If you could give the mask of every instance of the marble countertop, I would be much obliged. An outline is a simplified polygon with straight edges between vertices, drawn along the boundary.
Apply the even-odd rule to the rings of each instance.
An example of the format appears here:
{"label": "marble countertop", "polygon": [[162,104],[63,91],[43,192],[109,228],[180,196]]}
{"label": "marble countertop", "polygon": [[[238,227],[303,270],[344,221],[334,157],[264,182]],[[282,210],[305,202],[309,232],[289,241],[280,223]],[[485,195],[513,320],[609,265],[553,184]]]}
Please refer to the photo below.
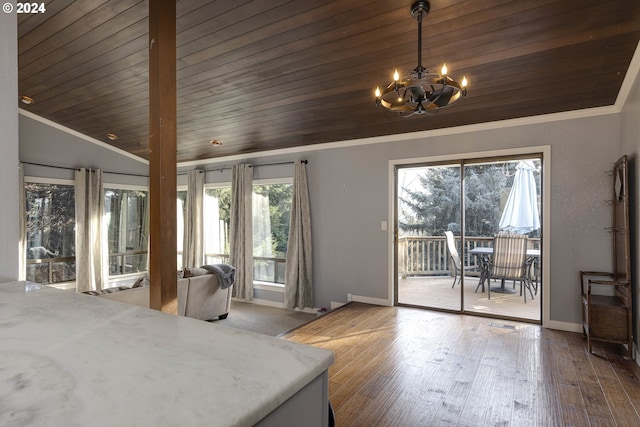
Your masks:
{"label": "marble countertop", "polygon": [[333,352],[271,337],[81,294],[54,289],[27,282],[0,283],[0,426],[76,426],[125,425],[148,426],[249,426],[255,424],[327,369],[333,362]]}

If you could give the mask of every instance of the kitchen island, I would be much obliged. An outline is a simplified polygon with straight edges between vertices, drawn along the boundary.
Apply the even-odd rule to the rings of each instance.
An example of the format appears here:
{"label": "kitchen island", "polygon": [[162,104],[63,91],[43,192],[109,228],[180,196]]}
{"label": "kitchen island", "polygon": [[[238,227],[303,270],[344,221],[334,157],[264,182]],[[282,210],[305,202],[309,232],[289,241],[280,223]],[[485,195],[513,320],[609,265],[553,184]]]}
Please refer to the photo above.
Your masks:
{"label": "kitchen island", "polygon": [[254,333],[69,291],[63,291],[28,282],[0,283],[0,426],[36,426],[254,426],[289,425],[326,426],[328,421],[328,396],[327,369],[333,362],[333,352]]}

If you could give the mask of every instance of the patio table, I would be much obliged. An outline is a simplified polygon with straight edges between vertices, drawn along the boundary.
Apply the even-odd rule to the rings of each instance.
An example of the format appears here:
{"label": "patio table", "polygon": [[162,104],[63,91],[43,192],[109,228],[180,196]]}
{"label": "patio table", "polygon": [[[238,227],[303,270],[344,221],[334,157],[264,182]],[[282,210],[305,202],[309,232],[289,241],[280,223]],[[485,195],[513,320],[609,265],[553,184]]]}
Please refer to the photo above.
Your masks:
{"label": "patio table", "polygon": [[[484,293],[484,282],[490,280],[490,273],[489,271],[491,258],[493,255],[493,247],[475,247],[468,252],[474,256],[478,256],[480,260],[480,280],[476,288],[476,292],[481,285]],[[531,267],[535,259],[540,258],[540,250],[536,249],[526,249],[527,258],[526,262],[527,268],[527,273],[531,281]],[[491,292],[504,293],[514,293],[517,291],[505,288],[505,280],[503,279],[500,287],[491,288]]]}

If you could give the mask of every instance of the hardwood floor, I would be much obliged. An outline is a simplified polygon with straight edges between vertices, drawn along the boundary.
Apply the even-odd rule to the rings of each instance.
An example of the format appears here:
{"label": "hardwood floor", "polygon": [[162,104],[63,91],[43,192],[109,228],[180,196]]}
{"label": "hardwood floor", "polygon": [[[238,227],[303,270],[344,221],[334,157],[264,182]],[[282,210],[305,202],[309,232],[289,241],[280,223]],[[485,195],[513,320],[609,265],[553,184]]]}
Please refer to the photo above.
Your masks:
{"label": "hardwood floor", "polygon": [[285,335],[285,339],[334,350],[335,362],[329,371],[329,389],[337,426],[634,426],[640,425],[640,369],[632,360],[624,360],[620,347],[595,347],[596,355],[590,355],[586,349],[586,341],[581,334],[545,329],[537,325],[401,307],[384,307],[351,303]]}

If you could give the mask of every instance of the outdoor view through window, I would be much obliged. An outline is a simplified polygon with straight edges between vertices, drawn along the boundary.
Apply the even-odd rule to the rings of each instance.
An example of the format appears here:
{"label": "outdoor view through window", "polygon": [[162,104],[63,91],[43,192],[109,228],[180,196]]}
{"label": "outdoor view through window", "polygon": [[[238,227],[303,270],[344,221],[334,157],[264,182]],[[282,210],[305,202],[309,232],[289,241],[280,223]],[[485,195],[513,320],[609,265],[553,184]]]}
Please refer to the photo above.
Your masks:
{"label": "outdoor view through window", "polygon": [[[27,266],[26,278],[30,281],[46,284],[69,282],[75,281],[76,270],[75,251],[75,191],[73,185],[27,182],[25,188]],[[104,225],[107,229],[109,256],[109,276],[144,272],[147,268],[149,216],[148,209],[148,191],[144,189],[127,189],[106,187],[104,191],[105,203]],[[289,179],[276,182],[256,183],[253,187],[252,202],[253,206],[254,280],[273,283],[284,283],[285,265],[292,195],[292,185]],[[231,188],[227,187],[206,188],[203,203],[205,264],[229,263],[229,224],[231,205]],[[182,268],[182,256],[186,191],[177,191],[177,254],[178,268]]]}
{"label": "outdoor view through window", "polygon": [[[540,213],[542,160],[537,157],[512,159],[458,162],[399,168],[397,177],[398,259],[398,303],[459,311],[479,312],[535,320],[540,318],[540,298],[536,298],[540,283]],[[495,286],[495,279],[488,280],[486,275],[492,259],[490,253],[495,235],[502,232],[526,236],[528,249],[526,270],[528,275],[521,281],[516,280],[509,286]],[[527,294],[526,304],[519,287],[533,290]],[[492,286],[490,300],[487,290],[486,286]],[[458,287],[464,276],[464,290]],[[452,239],[447,244],[447,233]]]}
{"label": "outdoor view through window", "polygon": [[25,186],[26,230],[26,243],[27,253],[26,280],[45,284],[75,281],[75,191],[73,185],[65,185],[27,182]]}

